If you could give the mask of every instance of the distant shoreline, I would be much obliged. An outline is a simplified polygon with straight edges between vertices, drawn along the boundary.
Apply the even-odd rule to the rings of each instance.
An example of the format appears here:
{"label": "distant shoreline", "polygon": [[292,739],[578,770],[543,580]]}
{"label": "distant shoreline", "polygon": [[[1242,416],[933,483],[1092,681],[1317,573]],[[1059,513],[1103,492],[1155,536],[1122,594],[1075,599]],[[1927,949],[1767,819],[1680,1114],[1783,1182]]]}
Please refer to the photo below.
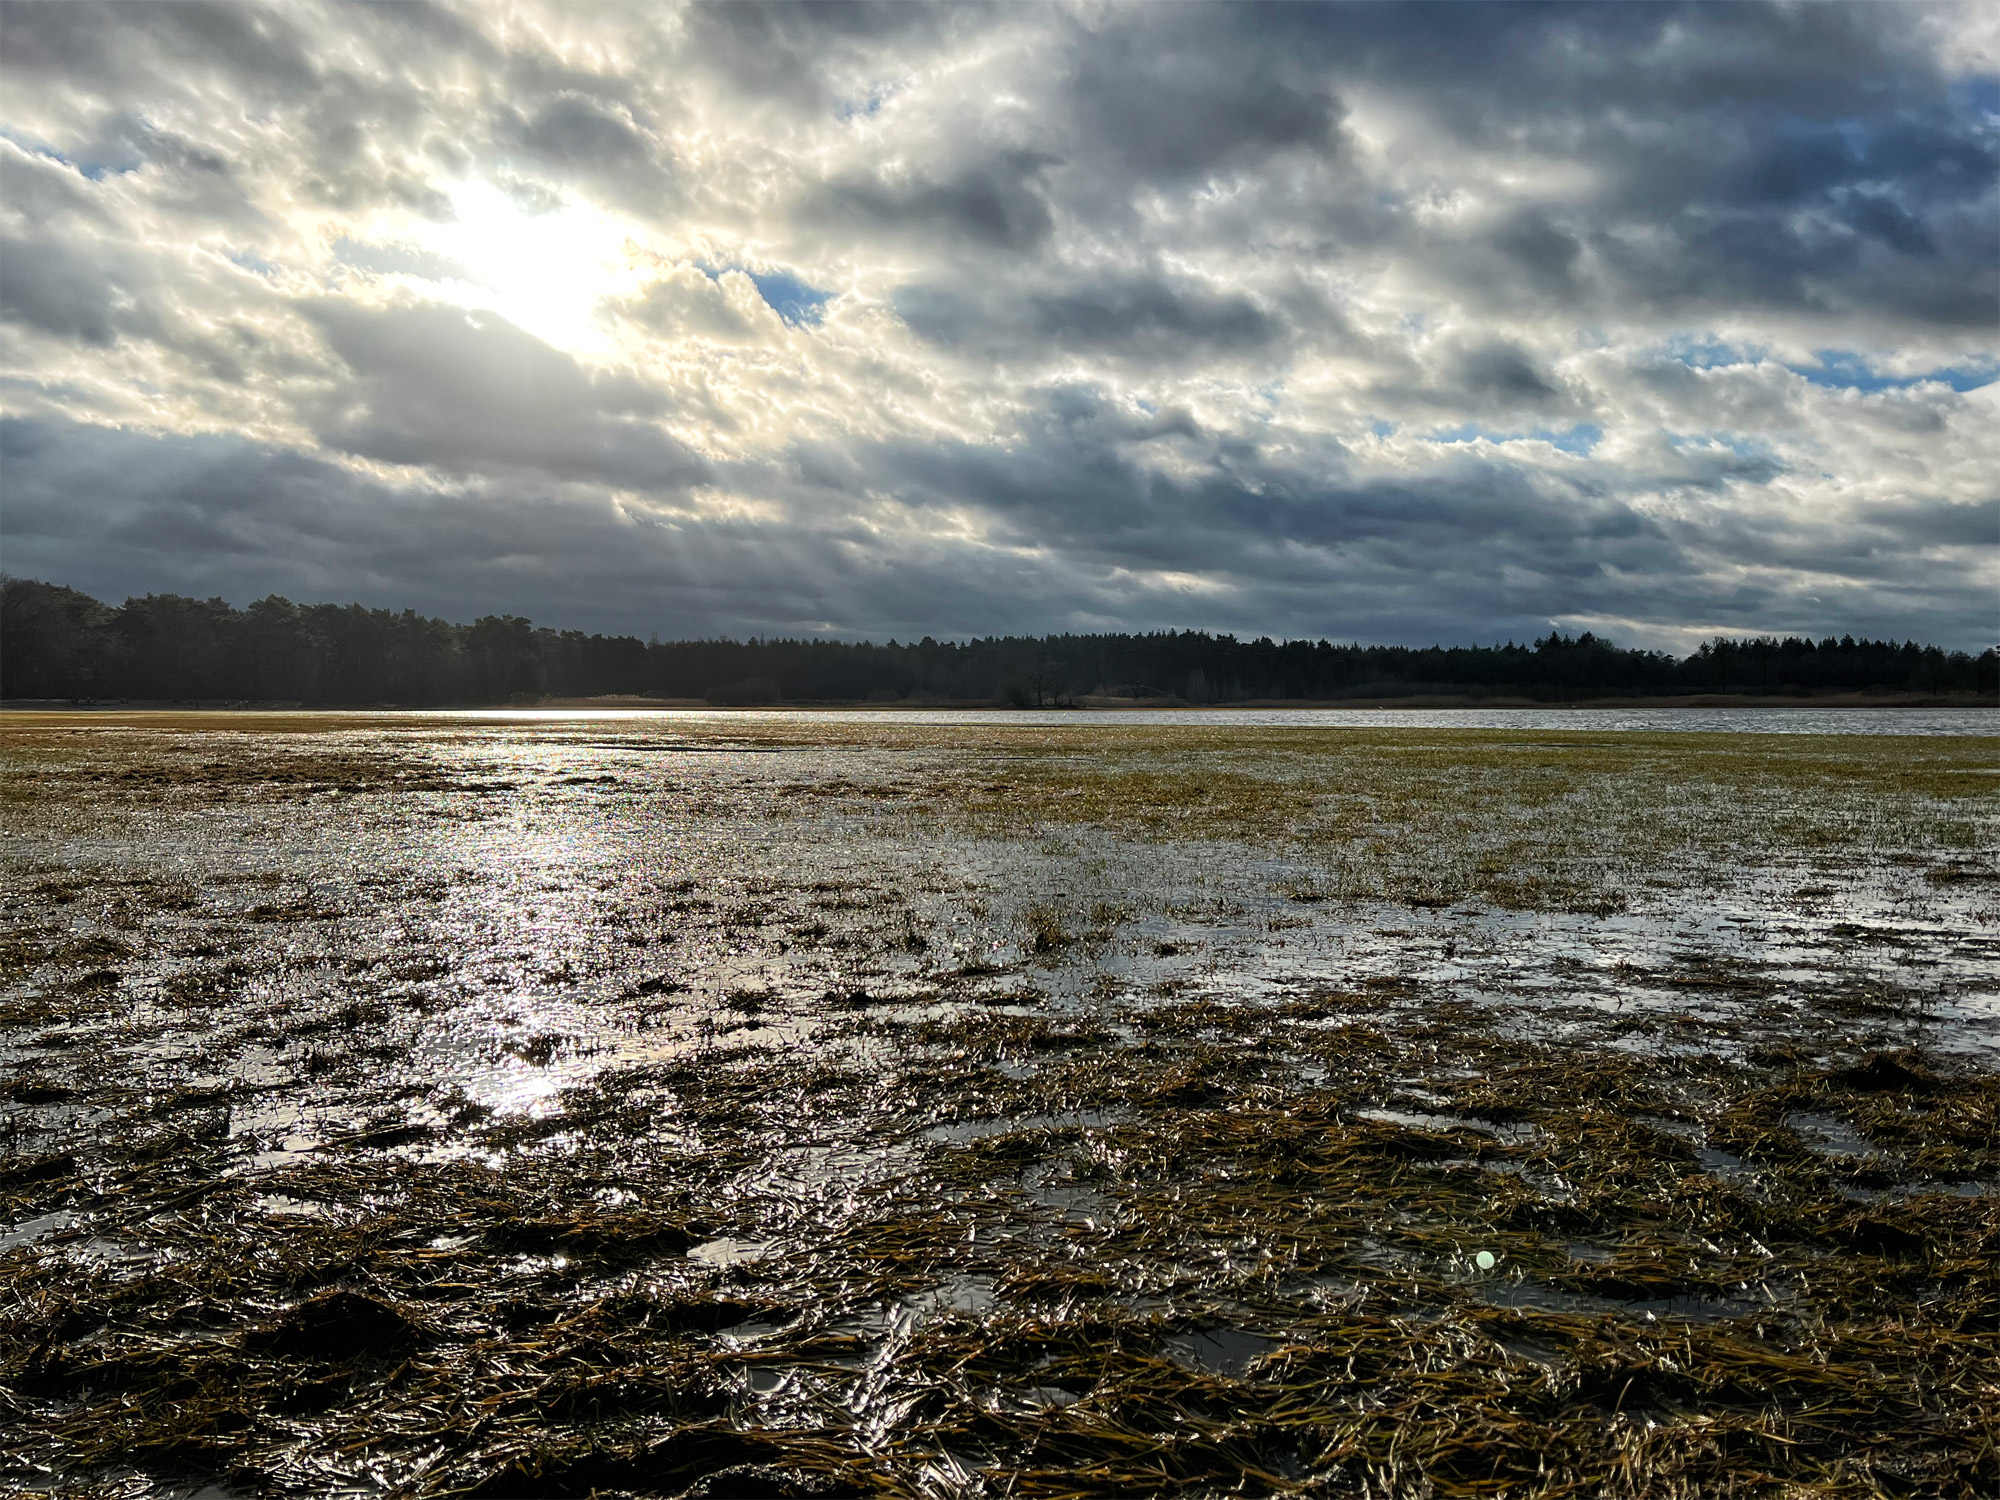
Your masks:
{"label": "distant shoreline", "polygon": [[758,712],[902,712],[991,710],[997,713],[1075,712],[1080,714],[1179,711],[1195,715],[1239,711],[1369,711],[1466,709],[1522,711],[1751,708],[1770,709],[2000,709],[2000,702],[1981,694],[1884,694],[1842,693],[1811,696],[1718,694],[1554,700],[1453,695],[1319,699],[1248,699],[1198,705],[1170,698],[1084,698],[1074,703],[1031,708],[1003,706],[980,700],[783,700],[747,705],[716,704],[703,699],[642,697],[625,695],[423,705],[391,702],[306,704],[294,701],[180,700],[0,700],[0,713],[273,712],[396,712],[654,710]]}

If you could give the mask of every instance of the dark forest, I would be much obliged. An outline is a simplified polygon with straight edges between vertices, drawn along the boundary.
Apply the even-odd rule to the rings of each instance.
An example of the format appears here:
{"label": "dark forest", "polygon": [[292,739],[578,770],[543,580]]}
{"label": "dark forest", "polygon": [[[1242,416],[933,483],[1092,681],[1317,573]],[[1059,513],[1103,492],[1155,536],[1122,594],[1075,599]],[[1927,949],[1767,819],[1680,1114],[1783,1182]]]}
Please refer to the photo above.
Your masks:
{"label": "dark forest", "polygon": [[69,587],[11,578],[0,584],[0,696],[13,700],[424,706],[516,704],[541,700],[628,696],[718,703],[903,701],[1061,707],[1090,698],[1212,703],[1454,697],[1565,702],[1607,697],[2000,694],[2000,652],[1972,654],[1909,642],[1795,638],[1715,639],[1685,658],[1557,632],[1528,644],[1416,648],[1238,638],[1197,632],[1016,637],[885,644],[787,640],[645,641],[539,628],[519,616],[486,616],[464,626],[406,611],[264,599],[239,610],[222,600],[147,594],[114,608]]}

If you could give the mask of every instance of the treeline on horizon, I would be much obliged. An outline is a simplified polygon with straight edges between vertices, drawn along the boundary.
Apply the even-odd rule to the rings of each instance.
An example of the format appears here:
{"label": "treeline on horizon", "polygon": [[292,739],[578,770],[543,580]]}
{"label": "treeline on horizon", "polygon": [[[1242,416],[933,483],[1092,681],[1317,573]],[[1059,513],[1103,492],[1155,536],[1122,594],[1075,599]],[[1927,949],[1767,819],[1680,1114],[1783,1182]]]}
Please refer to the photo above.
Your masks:
{"label": "treeline on horizon", "polygon": [[1851,638],[1717,638],[1683,659],[1664,652],[1624,649],[1589,633],[1493,646],[1415,648],[1179,633],[1072,635],[875,644],[809,640],[653,641],[538,628],[520,616],[485,616],[465,626],[407,611],[294,603],[274,595],[240,610],[221,600],[147,594],[113,608],[72,588],[24,579],[0,579],[0,698],[30,700],[429,706],[523,704],[545,698],[644,697],[720,703],[902,701],[1060,707],[1087,698],[1171,699],[1200,704],[1269,700],[1319,701],[1448,695],[1552,701],[1678,695],[2000,694],[2000,653]]}

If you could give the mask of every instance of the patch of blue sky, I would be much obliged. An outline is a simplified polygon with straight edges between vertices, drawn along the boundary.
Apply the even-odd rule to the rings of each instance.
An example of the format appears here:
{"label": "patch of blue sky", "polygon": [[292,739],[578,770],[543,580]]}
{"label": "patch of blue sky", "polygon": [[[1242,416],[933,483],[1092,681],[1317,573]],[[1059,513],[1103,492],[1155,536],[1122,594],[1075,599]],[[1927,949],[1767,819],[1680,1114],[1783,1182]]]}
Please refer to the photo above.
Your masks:
{"label": "patch of blue sky", "polygon": [[872,92],[861,100],[842,100],[836,107],[837,117],[843,121],[876,114],[883,106],[886,96],[880,92]]}
{"label": "patch of blue sky", "polygon": [[739,270],[752,281],[763,300],[788,324],[795,326],[819,323],[826,303],[833,299],[834,293],[814,288],[793,273],[782,271],[760,272],[743,266],[696,261],[697,266],[712,280],[731,270]]}
{"label": "patch of blue sky", "polygon": [[1399,430],[1399,424],[1385,420],[1377,419],[1371,423],[1371,430],[1376,437],[1386,438],[1392,436]]}
{"label": "patch of blue sky", "polygon": [[[1497,430],[1474,424],[1464,424],[1457,427],[1435,431],[1427,435],[1429,441],[1447,444],[1470,443],[1481,439],[1496,444],[1524,441],[1540,441],[1572,454],[1588,455],[1602,438],[1602,429],[1594,424],[1580,424],[1564,430],[1547,429]],[[1379,435],[1388,435],[1383,429],[1395,430],[1392,425],[1378,422],[1374,427]]]}
{"label": "patch of blue sky", "polygon": [[1836,389],[1853,389],[1871,393],[1891,389],[1900,389],[1927,382],[1940,382],[1959,392],[1980,388],[2000,377],[2000,361],[1986,361],[1942,368],[1909,376],[1886,375],[1874,369],[1861,354],[1850,350],[1821,349],[1813,351],[1815,363],[1810,365],[1788,365],[1787,368],[1813,384]]}
{"label": "patch of blue sky", "polygon": [[817,323],[823,314],[824,307],[834,294],[812,287],[796,276],[786,272],[761,273],[745,270],[767,304],[788,324]]}

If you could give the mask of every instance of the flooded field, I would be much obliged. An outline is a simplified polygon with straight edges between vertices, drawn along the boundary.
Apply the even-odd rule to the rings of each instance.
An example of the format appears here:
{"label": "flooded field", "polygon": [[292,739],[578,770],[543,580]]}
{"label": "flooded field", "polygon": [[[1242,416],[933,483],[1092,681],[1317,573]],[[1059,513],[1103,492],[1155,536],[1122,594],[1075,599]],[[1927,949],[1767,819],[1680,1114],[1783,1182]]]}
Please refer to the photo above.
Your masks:
{"label": "flooded field", "polygon": [[1521,717],[1490,728],[1023,716],[46,714],[0,720],[0,1285],[0,1488],[111,1496],[1427,1496],[1993,1495],[2000,1484],[2000,739],[1973,733],[1683,733]]}

